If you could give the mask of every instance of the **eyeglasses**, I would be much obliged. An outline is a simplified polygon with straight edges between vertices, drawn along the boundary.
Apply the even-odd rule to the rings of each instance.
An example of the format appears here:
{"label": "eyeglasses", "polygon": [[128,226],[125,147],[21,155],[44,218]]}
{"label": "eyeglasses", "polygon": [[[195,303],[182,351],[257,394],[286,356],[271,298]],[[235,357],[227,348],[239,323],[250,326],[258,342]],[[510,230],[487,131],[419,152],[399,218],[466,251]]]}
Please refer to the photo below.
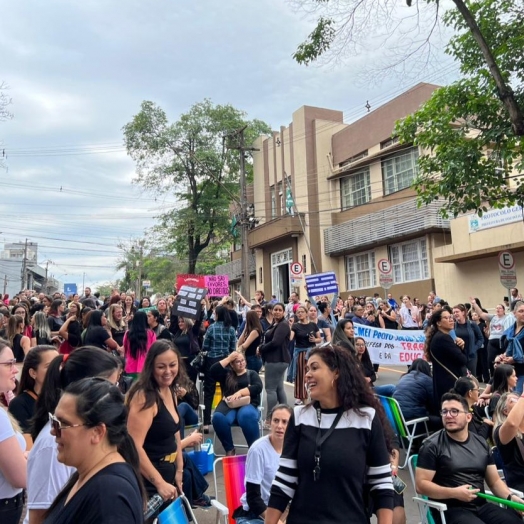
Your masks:
{"label": "eyeglasses", "polygon": [[0,365],[2,365],[6,367],[10,367],[11,369],[15,367],[17,362],[16,359],[12,359],[4,362],[0,362]]}
{"label": "eyeglasses", "polygon": [[61,434],[62,430],[72,428],[78,427],[82,427],[87,425],[86,423],[82,424],[67,425],[63,425],[60,420],[57,419],[53,414],[49,413],[48,413],[52,428],[54,431],[57,438],[61,438]]}
{"label": "eyeglasses", "polygon": [[456,418],[459,414],[460,413],[467,413],[466,411],[462,411],[458,409],[454,408],[450,409],[443,409],[439,412],[442,417],[451,416],[452,418]]}

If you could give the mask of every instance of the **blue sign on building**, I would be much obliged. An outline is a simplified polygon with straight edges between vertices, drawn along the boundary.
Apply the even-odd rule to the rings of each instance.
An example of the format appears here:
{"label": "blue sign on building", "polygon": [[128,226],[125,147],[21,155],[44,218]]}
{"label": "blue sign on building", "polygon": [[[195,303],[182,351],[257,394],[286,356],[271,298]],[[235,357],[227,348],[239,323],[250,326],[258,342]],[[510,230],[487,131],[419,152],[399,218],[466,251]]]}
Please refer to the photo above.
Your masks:
{"label": "blue sign on building", "polygon": [[77,294],[77,284],[75,283],[65,283],[64,286],[64,292],[66,296]]}

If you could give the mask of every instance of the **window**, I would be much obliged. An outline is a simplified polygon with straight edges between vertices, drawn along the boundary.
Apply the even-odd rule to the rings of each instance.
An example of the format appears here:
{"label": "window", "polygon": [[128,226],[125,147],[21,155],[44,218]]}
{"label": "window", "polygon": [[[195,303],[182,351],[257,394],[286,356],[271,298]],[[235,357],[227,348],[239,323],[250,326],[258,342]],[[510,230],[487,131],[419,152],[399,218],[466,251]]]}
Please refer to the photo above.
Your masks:
{"label": "window", "polygon": [[418,173],[418,149],[414,148],[406,153],[398,154],[382,161],[382,171],[384,183],[384,194],[388,195],[406,188],[410,187]]}
{"label": "window", "polygon": [[353,291],[368,288],[375,287],[377,283],[375,265],[375,252],[369,252],[361,254],[346,257],[346,287],[348,291]]}
{"label": "window", "polygon": [[358,154],[351,157],[345,161],[341,162],[338,167],[341,167],[346,166],[368,156],[368,150],[365,150]]}
{"label": "window", "polygon": [[277,214],[276,205],[276,199],[275,186],[271,186],[270,188],[271,208],[271,219],[276,218]]}
{"label": "window", "polygon": [[368,167],[356,172],[349,176],[341,179],[341,190],[342,210],[361,205],[367,203],[371,198],[371,193],[370,174],[369,167]]}
{"label": "window", "polygon": [[426,244],[425,238],[390,246],[391,259],[393,267],[393,272],[395,283],[401,283],[427,279],[430,277]]}

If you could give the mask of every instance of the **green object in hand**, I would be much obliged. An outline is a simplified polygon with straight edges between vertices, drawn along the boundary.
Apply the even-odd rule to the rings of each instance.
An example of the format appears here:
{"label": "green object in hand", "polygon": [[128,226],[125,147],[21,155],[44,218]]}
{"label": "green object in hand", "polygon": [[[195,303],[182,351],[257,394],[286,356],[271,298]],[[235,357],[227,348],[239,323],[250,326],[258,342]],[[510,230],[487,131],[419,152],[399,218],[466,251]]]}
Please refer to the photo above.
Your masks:
{"label": "green object in hand", "polygon": [[484,493],[478,492],[476,495],[487,500],[495,503],[504,505],[518,511],[524,512],[524,504],[501,498],[491,495]]}

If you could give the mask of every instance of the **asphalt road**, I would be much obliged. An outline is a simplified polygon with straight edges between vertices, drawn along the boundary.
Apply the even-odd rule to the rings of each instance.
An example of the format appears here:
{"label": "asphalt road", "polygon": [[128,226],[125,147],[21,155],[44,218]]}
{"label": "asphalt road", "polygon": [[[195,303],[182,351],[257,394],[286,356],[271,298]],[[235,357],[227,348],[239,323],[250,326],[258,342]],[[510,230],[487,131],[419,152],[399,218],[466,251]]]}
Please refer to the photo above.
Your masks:
{"label": "asphalt road", "polygon": [[[407,467],[399,472],[399,476],[407,485],[404,495],[405,510],[408,524],[418,523],[420,520],[417,508],[411,497],[415,495],[414,490]],[[400,367],[390,366],[386,368],[380,367],[377,385],[397,383],[401,375],[406,371],[407,367]],[[213,509],[196,509],[195,512],[198,524],[214,524],[216,521],[216,511]],[[217,498],[221,503],[225,501],[222,476],[219,471],[217,478],[217,485],[218,489]],[[213,474],[209,473],[206,477],[210,485],[207,495],[215,495],[215,486],[213,480]],[[234,442],[245,442],[242,434],[240,428],[234,428],[233,432]],[[286,383],[286,392],[288,396],[288,403],[293,404],[293,390],[292,385]],[[218,440],[217,440],[215,452],[219,454],[223,454],[223,450]],[[237,453],[246,453],[247,450],[237,448]],[[213,438],[213,431],[211,427],[209,436]],[[371,522],[375,523],[377,519],[373,518]],[[401,458],[405,455],[401,451]]]}

